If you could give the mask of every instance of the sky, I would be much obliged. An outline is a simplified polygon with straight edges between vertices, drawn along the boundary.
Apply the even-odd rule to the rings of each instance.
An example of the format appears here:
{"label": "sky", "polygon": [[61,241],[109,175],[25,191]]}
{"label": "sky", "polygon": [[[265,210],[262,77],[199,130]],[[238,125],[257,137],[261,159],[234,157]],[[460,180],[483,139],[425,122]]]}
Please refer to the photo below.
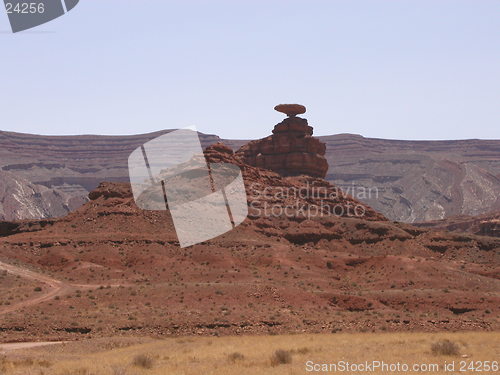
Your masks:
{"label": "sky", "polygon": [[369,137],[395,139],[500,139],[500,0],[343,0],[178,0],[80,0],[80,4],[67,14],[35,29],[15,34],[11,32],[6,13],[0,10],[0,130],[50,135],[97,134],[123,135],[194,126],[202,132],[232,139],[255,139],[270,135],[271,128],[285,117],[272,109],[278,103],[299,103],[308,107],[305,116],[317,135],[352,133]]}

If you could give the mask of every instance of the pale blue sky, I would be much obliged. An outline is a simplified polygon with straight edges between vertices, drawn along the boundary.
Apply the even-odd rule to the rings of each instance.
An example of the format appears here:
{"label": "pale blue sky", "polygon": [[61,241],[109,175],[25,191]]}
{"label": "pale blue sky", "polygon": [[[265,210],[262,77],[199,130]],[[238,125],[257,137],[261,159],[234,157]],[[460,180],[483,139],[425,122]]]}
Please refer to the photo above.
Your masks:
{"label": "pale blue sky", "polygon": [[269,135],[272,127],[284,117],[273,110],[274,105],[288,102],[305,104],[308,108],[306,116],[318,135],[355,133],[371,137],[399,139],[439,139],[500,138],[500,0],[386,0],[382,1],[286,0],[169,1],[165,0],[82,0],[76,8],[61,18],[28,32],[11,35],[6,14],[0,10],[0,129],[41,134],[132,134],[195,125],[200,131],[228,138],[258,138]]}

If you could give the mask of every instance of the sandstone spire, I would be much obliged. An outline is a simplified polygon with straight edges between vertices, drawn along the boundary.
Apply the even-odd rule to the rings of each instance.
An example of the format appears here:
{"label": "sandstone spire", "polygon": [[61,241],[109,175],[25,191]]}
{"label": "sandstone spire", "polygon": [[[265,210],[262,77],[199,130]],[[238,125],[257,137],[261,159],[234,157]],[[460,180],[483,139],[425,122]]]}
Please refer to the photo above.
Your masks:
{"label": "sandstone spire", "polygon": [[325,158],[326,145],[316,138],[312,137],[313,132],[313,128],[309,126],[307,120],[296,116],[305,112],[307,108],[298,104],[280,104],[274,109],[290,116],[274,127],[272,135],[260,140],[250,142],[239,149],[237,153],[242,156],[245,163],[258,167],[272,170],[283,176],[309,175],[310,176],[324,178],[328,170],[328,164]]}

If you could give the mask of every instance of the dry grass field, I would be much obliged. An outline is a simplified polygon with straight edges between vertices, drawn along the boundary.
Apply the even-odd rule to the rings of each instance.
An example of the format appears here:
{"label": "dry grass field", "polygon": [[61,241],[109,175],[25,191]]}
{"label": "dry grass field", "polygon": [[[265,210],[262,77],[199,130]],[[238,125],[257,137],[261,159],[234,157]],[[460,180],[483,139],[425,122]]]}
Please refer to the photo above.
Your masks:
{"label": "dry grass field", "polygon": [[[110,375],[170,374],[189,375],[261,374],[356,373],[352,371],[330,368],[330,372],[314,372],[313,364],[337,364],[341,361],[357,364],[375,361],[383,362],[387,365],[400,363],[399,370],[382,372],[382,369],[364,372],[400,374],[417,371],[412,366],[440,365],[436,368],[429,367],[418,372],[432,374],[471,373],[478,372],[478,366],[482,366],[482,373],[496,373],[500,371],[485,371],[487,363],[500,360],[500,334],[496,332],[460,332],[456,333],[408,333],[312,334],[269,336],[192,337],[158,339],[148,338],[122,338],[96,339],[22,350],[8,351],[0,358],[0,375]],[[445,371],[442,364],[455,362],[455,371]],[[467,372],[459,372],[460,366],[465,363],[468,367]],[[404,371],[404,364],[410,365],[410,371]],[[475,370],[470,367],[471,362]]]}

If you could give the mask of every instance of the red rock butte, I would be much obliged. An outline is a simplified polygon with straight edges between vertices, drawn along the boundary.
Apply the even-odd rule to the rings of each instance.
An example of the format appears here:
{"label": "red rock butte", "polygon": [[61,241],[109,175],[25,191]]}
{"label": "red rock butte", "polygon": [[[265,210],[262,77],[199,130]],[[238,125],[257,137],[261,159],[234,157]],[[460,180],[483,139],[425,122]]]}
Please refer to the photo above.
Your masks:
{"label": "red rock butte", "polygon": [[296,104],[282,104],[275,107],[277,111],[285,113],[290,116],[274,127],[272,135],[262,139],[250,142],[239,149],[237,153],[243,160],[247,164],[257,167],[272,170],[283,176],[294,176],[305,175],[314,177],[325,178],[328,170],[328,163],[325,157],[326,145],[313,136],[313,129],[304,118],[296,117],[296,114],[305,113],[306,107]]}

